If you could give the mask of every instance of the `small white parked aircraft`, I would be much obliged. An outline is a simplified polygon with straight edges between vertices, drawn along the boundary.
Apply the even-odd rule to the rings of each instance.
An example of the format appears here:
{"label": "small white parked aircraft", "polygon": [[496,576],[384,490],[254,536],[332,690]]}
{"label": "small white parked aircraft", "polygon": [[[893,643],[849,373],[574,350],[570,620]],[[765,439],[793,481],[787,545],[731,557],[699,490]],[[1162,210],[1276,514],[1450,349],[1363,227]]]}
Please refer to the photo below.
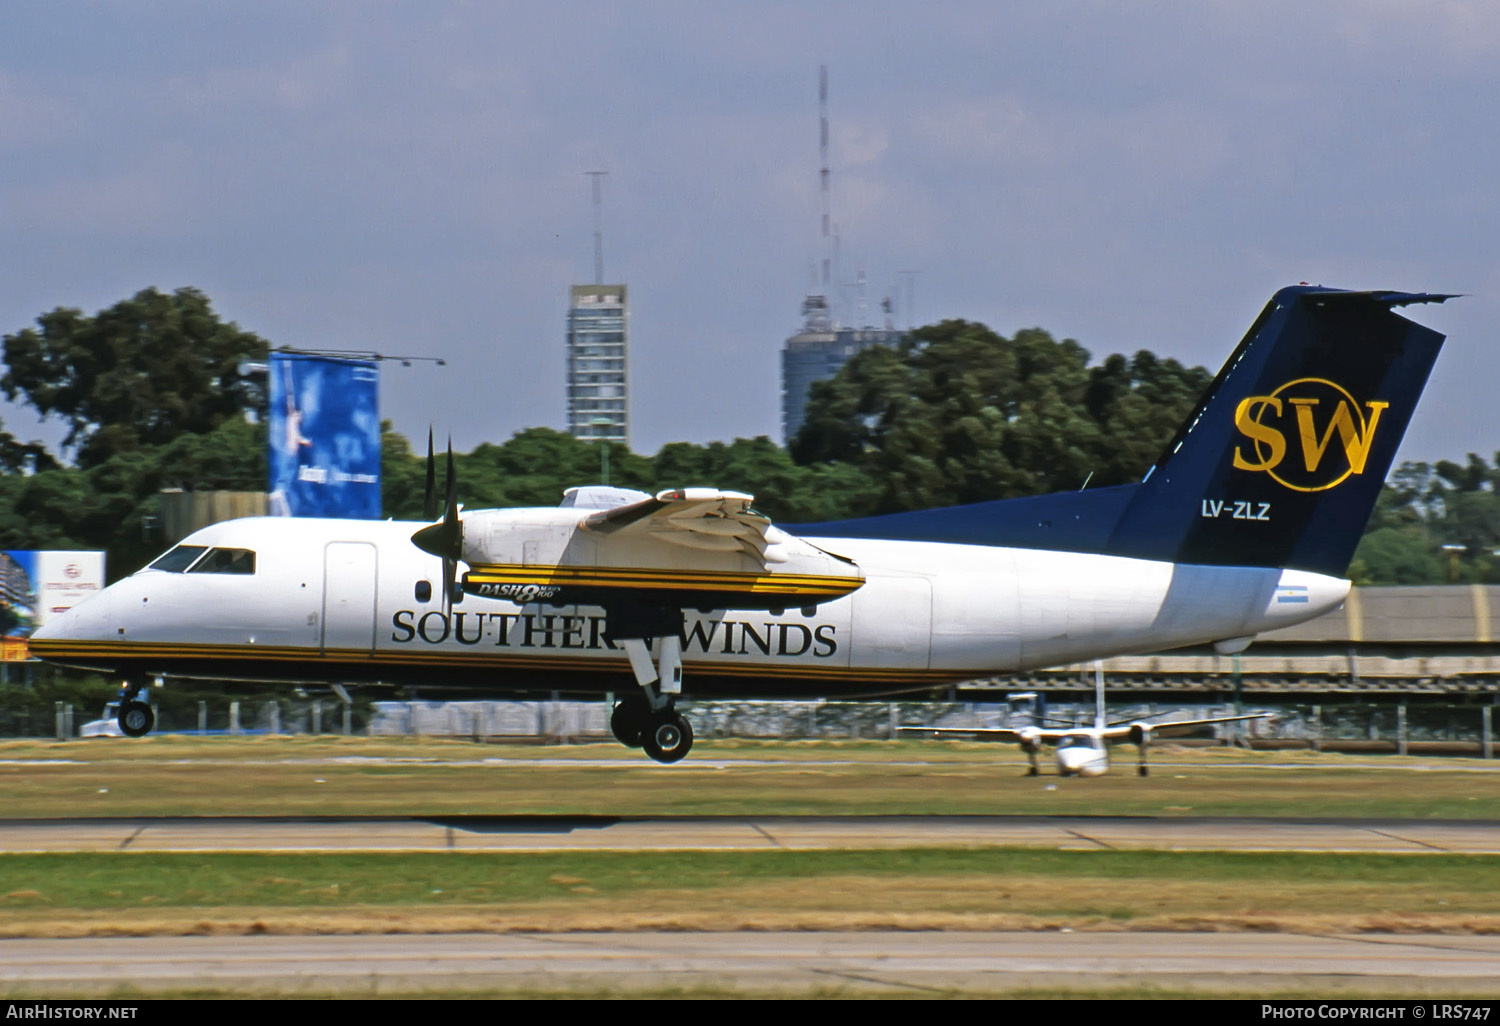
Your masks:
{"label": "small white parked aircraft", "polygon": [[[1048,727],[1045,714],[1036,718],[1040,721],[1012,728],[985,728],[902,726],[897,730],[910,735],[933,737],[967,737],[1018,744],[1029,757],[1028,775],[1039,775],[1038,755],[1043,746],[1053,746],[1059,776],[1099,777],[1109,770],[1108,749],[1110,744],[1128,741],[1136,745],[1138,752],[1138,776],[1148,776],[1146,751],[1153,738],[1177,736],[1202,726],[1267,718],[1274,714],[1263,712],[1213,717],[1161,720],[1153,718],[1107,721],[1105,713],[1105,688],[1102,668],[1096,661],[1095,670],[1096,699],[1094,724],[1090,727],[1075,725]],[[1034,701],[1037,696],[1026,695]]]}
{"label": "small white parked aircraft", "polygon": [[[177,677],[311,683],[421,683],[515,695],[626,693],[611,717],[616,737],[664,763],[682,758],[693,743],[691,725],[675,708],[687,669],[695,695],[882,696],[1057,664],[1198,644],[1238,652],[1259,633],[1307,620],[1338,606],[1349,591],[1345,571],[1444,336],[1397,315],[1396,308],[1450,297],[1295,286],[1276,293],[1159,460],[1138,484],[781,529],[753,510],[750,495],[701,487],[646,493],[598,487],[571,489],[559,508],[462,511],[450,459],[445,510],[437,522],[261,518],[222,522],[196,532],[145,568],[58,617],[30,639],[41,658],[123,676],[122,731],[136,737],[152,727],[151,707],[136,697],[152,678]],[[429,452],[429,520],[438,516]]]}

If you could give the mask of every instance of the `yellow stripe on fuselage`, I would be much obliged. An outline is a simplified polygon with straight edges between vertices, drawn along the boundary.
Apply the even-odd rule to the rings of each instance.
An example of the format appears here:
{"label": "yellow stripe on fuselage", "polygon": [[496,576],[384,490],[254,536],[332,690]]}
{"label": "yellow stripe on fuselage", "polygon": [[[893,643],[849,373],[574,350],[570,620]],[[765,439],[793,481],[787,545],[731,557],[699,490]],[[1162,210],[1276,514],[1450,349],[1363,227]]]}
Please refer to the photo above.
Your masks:
{"label": "yellow stripe on fuselage", "polygon": [[543,565],[482,565],[472,568],[465,578],[471,584],[528,584],[604,588],[625,588],[655,590],[720,591],[804,597],[836,597],[854,591],[864,583],[863,577],[793,574],[761,574],[721,571],[660,570],[636,568],[575,567]]}

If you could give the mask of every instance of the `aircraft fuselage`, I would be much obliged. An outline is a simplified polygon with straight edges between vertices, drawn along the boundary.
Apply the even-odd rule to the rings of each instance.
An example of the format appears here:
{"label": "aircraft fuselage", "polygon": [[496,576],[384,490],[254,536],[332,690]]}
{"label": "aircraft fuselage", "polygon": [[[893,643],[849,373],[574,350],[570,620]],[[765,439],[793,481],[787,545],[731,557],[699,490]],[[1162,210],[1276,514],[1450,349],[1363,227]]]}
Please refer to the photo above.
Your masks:
{"label": "aircraft fuselage", "polygon": [[[276,681],[399,682],[505,691],[540,690],[595,694],[635,687],[624,649],[610,639],[602,607],[517,602],[471,594],[445,608],[441,561],[412,546],[412,522],[259,518],[212,524],[183,543],[253,552],[254,573],[140,571],[63,616],[32,640],[37,654],[52,660],[129,676],[157,675]],[[865,582],[848,595],[805,609],[688,611],[682,633],[682,662],[693,693],[728,695],[891,693],[1098,657],[1246,637],[1311,618],[1337,606],[1347,594],[1348,581],[1305,571],[1178,564],[1105,555],[942,543],[819,538],[816,545],[858,565]]]}

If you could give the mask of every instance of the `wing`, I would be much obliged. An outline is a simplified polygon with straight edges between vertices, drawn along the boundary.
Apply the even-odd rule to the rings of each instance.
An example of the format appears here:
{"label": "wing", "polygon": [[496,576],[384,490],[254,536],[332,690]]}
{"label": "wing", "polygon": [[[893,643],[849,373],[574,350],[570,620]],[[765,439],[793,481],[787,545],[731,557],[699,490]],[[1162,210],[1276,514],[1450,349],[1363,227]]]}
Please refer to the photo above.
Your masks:
{"label": "wing", "polygon": [[463,579],[465,590],[482,596],[525,602],[541,599],[555,605],[586,604],[615,609],[643,605],[655,609],[767,609],[807,608],[845,596],[865,583],[858,565],[780,530],[753,508],[751,494],[709,488],[666,490],[656,495],[584,492],[571,493],[578,519],[539,510],[499,511],[471,515],[465,558],[471,568]]}
{"label": "wing", "polygon": [[702,488],[662,491],[654,497],[594,513],[583,520],[582,529],[602,536],[639,534],[687,548],[715,552],[733,552],[748,555],[762,564],[785,561],[785,554],[777,551],[770,520],[752,509],[753,496],[745,493]]}
{"label": "wing", "polygon": [[1024,738],[1021,732],[1015,730],[998,728],[969,728],[910,726],[903,725],[897,727],[898,732],[921,736],[944,737],[977,737],[1001,742],[1020,743]]}
{"label": "wing", "polygon": [[1136,720],[1118,724],[1113,724],[1106,728],[1102,736],[1109,740],[1130,736],[1133,730],[1138,727],[1145,729],[1155,736],[1169,736],[1169,732],[1173,732],[1206,725],[1269,718],[1276,714],[1269,712],[1254,713],[1215,717],[1160,721]]}

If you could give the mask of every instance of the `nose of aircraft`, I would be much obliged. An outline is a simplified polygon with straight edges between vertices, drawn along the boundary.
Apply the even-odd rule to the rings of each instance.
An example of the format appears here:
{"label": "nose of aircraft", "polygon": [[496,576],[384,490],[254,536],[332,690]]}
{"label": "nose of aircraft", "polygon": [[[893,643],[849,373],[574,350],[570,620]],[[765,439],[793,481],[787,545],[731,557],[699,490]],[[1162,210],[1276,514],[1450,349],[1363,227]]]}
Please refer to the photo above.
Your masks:
{"label": "nose of aircraft", "polygon": [[1062,767],[1068,771],[1075,772],[1085,764],[1089,753],[1083,749],[1070,747],[1061,749],[1057,754],[1057,760]]}
{"label": "nose of aircraft", "polygon": [[70,642],[105,639],[110,636],[112,618],[109,614],[115,602],[109,588],[63,612],[50,617],[47,623],[34,631],[29,640],[29,648],[34,655],[44,658],[57,654]]}
{"label": "nose of aircraft", "polygon": [[1060,748],[1056,757],[1062,771],[1083,776],[1101,775],[1104,771],[1103,753],[1082,746]]}

